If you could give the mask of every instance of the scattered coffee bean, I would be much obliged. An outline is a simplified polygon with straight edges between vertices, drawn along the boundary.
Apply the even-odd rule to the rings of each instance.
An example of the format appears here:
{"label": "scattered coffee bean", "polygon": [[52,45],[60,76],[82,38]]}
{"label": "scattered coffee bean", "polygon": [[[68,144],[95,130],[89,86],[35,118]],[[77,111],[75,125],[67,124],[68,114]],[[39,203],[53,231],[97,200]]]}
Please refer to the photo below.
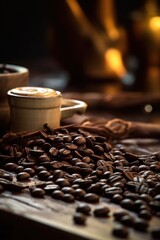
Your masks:
{"label": "scattered coffee bean", "polygon": [[154,240],[159,240],[160,238],[160,228],[155,228],[151,230],[151,235]]}
{"label": "scattered coffee bean", "polygon": [[17,179],[20,181],[24,181],[29,179],[30,178],[30,174],[26,172],[21,172],[17,174]]}
{"label": "scattered coffee bean", "polygon": [[112,232],[112,234],[117,237],[123,238],[127,238],[129,234],[129,231],[128,230],[125,226],[117,224],[113,227]]}
{"label": "scattered coffee bean", "polygon": [[86,217],[83,213],[79,212],[77,212],[73,215],[73,219],[75,224],[84,225],[86,224]]}
{"label": "scattered coffee bean", "polygon": [[60,190],[57,190],[53,191],[51,195],[52,197],[52,198],[61,200],[62,198],[63,200],[64,193]]}
{"label": "scattered coffee bean", "polygon": [[95,208],[93,212],[93,213],[95,216],[96,217],[107,217],[110,211],[110,209],[106,206],[99,206]]}
{"label": "scattered coffee bean", "polygon": [[144,232],[148,230],[147,229],[149,225],[149,223],[147,221],[140,218],[135,218],[135,220],[133,224],[133,226],[135,229],[136,230]]}
{"label": "scattered coffee bean", "polygon": [[35,188],[31,190],[31,194],[34,198],[35,197],[39,198],[44,197],[45,193],[45,191],[41,188]]}
{"label": "scattered coffee bean", "polygon": [[85,202],[91,203],[95,203],[99,202],[100,197],[96,194],[94,193],[88,193],[86,194],[85,194],[83,199],[84,199]]}
{"label": "scattered coffee bean", "polygon": [[79,212],[80,212],[86,215],[89,215],[91,211],[91,207],[87,204],[85,203],[81,203],[76,207],[76,211]]}

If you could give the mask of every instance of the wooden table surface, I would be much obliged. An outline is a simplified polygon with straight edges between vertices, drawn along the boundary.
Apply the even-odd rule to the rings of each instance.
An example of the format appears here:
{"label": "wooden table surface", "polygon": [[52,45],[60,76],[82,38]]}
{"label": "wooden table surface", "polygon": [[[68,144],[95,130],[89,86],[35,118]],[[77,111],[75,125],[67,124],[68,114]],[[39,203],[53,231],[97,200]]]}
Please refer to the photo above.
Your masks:
{"label": "wooden table surface", "polygon": [[[66,203],[62,201],[53,199],[49,196],[45,196],[43,199],[35,198],[31,197],[29,193],[25,192],[20,194],[14,194],[10,192],[3,192],[0,196],[0,240],[26,240],[49,239],[82,240],[102,240],[106,239],[111,240],[118,239],[112,235],[112,229],[115,223],[113,216],[113,212],[121,208],[118,205],[105,202],[106,200],[101,198],[100,202],[97,204],[90,204],[92,210],[98,205],[107,205],[111,209],[110,216],[105,218],[97,218],[93,215],[93,211],[89,217],[87,217],[86,225],[84,226],[76,225],[73,221],[73,215],[78,202],[72,203]],[[129,239],[134,240],[151,239],[150,233],[144,233],[129,229]],[[160,228],[160,218],[153,217],[150,223],[149,230],[156,226]],[[150,152],[151,150],[156,151],[159,149],[160,145],[158,141],[151,143],[151,147],[147,144],[146,144]],[[133,140],[128,144],[133,148]]]}

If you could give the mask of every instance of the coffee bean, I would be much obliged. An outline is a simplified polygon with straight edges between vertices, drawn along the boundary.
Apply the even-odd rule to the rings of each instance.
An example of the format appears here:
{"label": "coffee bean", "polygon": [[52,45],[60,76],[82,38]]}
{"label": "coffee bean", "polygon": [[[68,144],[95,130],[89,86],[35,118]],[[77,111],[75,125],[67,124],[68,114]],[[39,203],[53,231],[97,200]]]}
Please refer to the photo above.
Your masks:
{"label": "coffee bean", "polygon": [[100,197],[96,194],[94,193],[88,193],[84,195],[84,201],[90,203],[95,203],[99,202]]}
{"label": "coffee bean", "polygon": [[44,170],[43,170],[39,172],[38,175],[39,179],[42,180],[46,180],[50,175],[50,173],[48,171]]}
{"label": "coffee bean", "polygon": [[57,156],[59,151],[57,148],[53,147],[52,146],[49,150],[50,155],[53,157]]}
{"label": "coffee bean", "polygon": [[45,192],[48,194],[52,193],[53,191],[58,190],[60,189],[59,185],[55,184],[48,184],[50,185],[46,185],[44,188]]}
{"label": "coffee bean", "polygon": [[68,149],[63,148],[59,150],[59,153],[62,157],[70,154],[72,152]]}
{"label": "coffee bean", "polygon": [[77,145],[82,145],[86,143],[86,139],[82,136],[78,136],[74,138],[73,143]]}
{"label": "coffee bean", "polygon": [[134,218],[128,214],[128,215],[121,216],[123,217],[120,219],[120,221],[121,223],[126,226],[131,227],[132,227],[134,222]]}
{"label": "coffee bean", "polygon": [[[86,191],[80,188],[76,188],[78,189],[75,189],[74,195],[76,199],[83,199],[86,194]],[[73,188],[73,185],[72,186]]]}
{"label": "coffee bean", "polygon": [[160,228],[155,228],[151,230],[151,235],[154,240],[159,240],[160,238]]}
{"label": "coffee bean", "polygon": [[89,215],[91,211],[91,207],[87,204],[85,203],[81,203],[76,207],[76,211],[79,212],[80,212],[86,215]]}
{"label": "coffee bean", "polygon": [[138,215],[139,215],[139,217],[144,219],[149,220],[152,218],[152,215],[150,211],[148,210],[144,210],[146,209],[142,210],[141,210]]}
{"label": "coffee bean", "polygon": [[65,173],[61,170],[58,169],[54,170],[53,175],[53,179],[54,181],[60,178],[63,178],[64,174]]}
{"label": "coffee bean", "polygon": [[105,191],[105,197],[111,197],[116,194],[120,194],[124,191],[119,187],[108,187],[110,188],[106,188]]}
{"label": "coffee bean", "polygon": [[127,238],[129,234],[128,229],[124,226],[117,224],[113,227],[112,232],[112,234],[117,237],[123,238]]}
{"label": "coffee bean", "polygon": [[133,224],[134,229],[140,231],[144,232],[148,230],[147,229],[149,225],[149,223],[147,221],[140,218],[135,218],[135,220]]}
{"label": "coffee bean", "polygon": [[16,163],[10,162],[11,163],[7,163],[4,165],[4,169],[10,171],[15,171],[17,169],[18,165]]}
{"label": "coffee bean", "polygon": [[73,220],[75,224],[84,225],[86,224],[86,217],[83,213],[79,212],[76,212],[73,216]]}
{"label": "coffee bean", "polygon": [[69,193],[64,193],[64,196],[63,194],[62,200],[69,203],[73,203],[75,199],[73,195]]}
{"label": "coffee bean", "polygon": [[16,173],[22,172],[24,169],[24,167],[20,165],[18,166],[17,167],[15,170]]}
{"label": "coffee bean", "polygon": [[115,219],[115,220],[120,221],[124,215],[125,216],[128,215],[128,212],[122,210],[118,210],[114,212],[113,215]]}
{"label": "coffee bean", "polygon": [[64,187],[60,190],[64,193],[74,194],[75,192],[75,190],[71,187]]}
{"label": "coffee bean", "polygon": [[63,178],[59,178],[54,182],[57,184],[62,188],[63,187],[69,187],[70,185],[69,181],[67,179]]}
{"label": "coffee bean", "polygon": [[52,198],[60,200],[63,199],[64,193],[60,190],[54,190],[51,195],[52,197]]}
{"label": "coffee bean", "polygon": [[45,191],[41,188],[35,188],[31,190],[31,194],[34,198],[35,197],[39,198],[44,197],[45,193]]}
{"label": "coffee bean", "polygon": [[123,208],[131,210],[134,204],[134,201],[128,198],[123,199],[120,203],[120,204]]}
{"label": "coffee bean", "polygon": [[2,184],[0,184],[0,193],[3,192],[4,189]]}
{"label": "coffee bean", "polygon": [[30,178],[30,174],[26,172],[21,172],[17,174],[17,179],[20,181],[24,181],[29,179]]}
{"label": "coffee bean", "polygon": [[118,204],[123,200],[123,196],[120,194],[115,194],[114,196],[113,194],[112,200],[113,202]]}
{"label": "coffee bean", "polygon": [[44,151],[40,149],[30,149],[29,152],[31,156],[35,157],[39,157],[44,154]]}
{"label": "coffee bean", "polygon": [[29,176],[33,176],[35,174],[35,170],[32,168],[23,168],[25,169],[22,171],[27,172],[31,175]]}
{"label": "coffee bean", "polygon": [[160,201],[160,194],[158,194],[154,196],[154,200],[156,200]]}
{"label": "coffee bean", "polygon": [[106,206],[99,206],[95,208],[93,212],[94,216],[97,217],[107,217],[110,211],[110,209]]}

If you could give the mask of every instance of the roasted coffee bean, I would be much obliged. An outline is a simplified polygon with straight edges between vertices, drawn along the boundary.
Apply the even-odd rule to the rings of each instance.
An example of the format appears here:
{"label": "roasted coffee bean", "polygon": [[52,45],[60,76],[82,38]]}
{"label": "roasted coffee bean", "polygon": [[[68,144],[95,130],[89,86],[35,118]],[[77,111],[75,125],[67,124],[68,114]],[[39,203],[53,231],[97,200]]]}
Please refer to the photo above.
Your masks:
{"label": "roasted coffee bean", "polygon": [[131,191],[125,191],[123,194],[124,197],[127,198],[134,200],[134,201],[139,199],[139,194],[130,192]]}
{"label": "roasted coffee bean", "polygon": [[29,152],[32,157],[39,157],[44,154],[44,151],[40,149],[30,149]]}
{"label": "roasted coffee bean", "polygon": [[73,182],[73,184],[79,184],[80,187],[86,189],[92,184],[92,180],[90,179],[86,179],[78,178],[79,179],[75,179]]}
{"label": "roasted coffee bean", "polygon": [[85,194],[83,199],[84,199],[85,202],[91,203],[95,203],[99,202],[100,198],[97,194],[93,193],[88,193],[86,194]]}
{"label": "roasted coffee bean", "polygon": [[28,180],[30,178],[30,174],[26,172],[21,172],[17,174],[17,180],[22,181]]}
{"label": "roasted coffee bean", "polygon": [[154,200],[156,200],[160,201],[160,194],[158,194],[154,196]]}
{"label": "roasted coffee bean", "polygon": [[153,200],[152,196],[151,196],[148,194],[144,193],[140,195],[140,199],[146,202],[149,202]]}
{"label": "roasted coffee bean", "polygon": [[91,211],[91,207],[87,204],[85,203],[81,203],[76,207],[76,211],[79,212],[80,212],[86,215],[89,215]]}
{"label": "roasted coffee bean", "polygon": [[88,164],[92,162],[91,158],[88,156],[86,156],[82,158],[82,162],[87,163]]}
{"label": "roasted coffee bean", "polygon": [[118,210],[114,212],[113,215],[113,216],[115,220],[120,221],[121,220],[123,216],[129,215],[129,213],[125,211],[121,210]]}
{"label": "roasted coffee bean", "polygon": [[37,188],[39,187],[33,189],[31,190],[31,194],[34,198],[35,197],[39,198],[44,197],[45,193],[45,191],[41,188]]}
{"label": "roasted coffee bean", "polygon": [[32,168],[23,168],[25,169],[22,171],[27,172],[31,175],[29,176],[33,176],[35,174],[35,170]]}
{"label": "roasted coffee bean", "polygon": [[134,204],[134,201],[128,198],[124,198],[126,199],[123,199],[120,203],[121,206],[126,209],[131,210]]}
{"label": "roasted coffee bean", "polygon": [[107,179],[110,177],[111,173],[110,171],[105,171],[102,176],[102,178]]}
{"label": "roasted coffee bean", "polygon": [[160,183],[157,183],[154,185],[155,191],[160,192]]}
{"label": "roasted coffee bean", "polygon": [[55,184],[51,183],[53,184],[46,185],[44,188],[45,192],[48,194],[52,193],[53,191],[58,190],[60,189],[59,185]]}
{"label": "roasted coffee bean", "polygon": [[46,142],[45,139],[40,138],[35,140],[35,145],[40,146],[41,146]]}
{"label": "roasted coffee bean", "polygon": [[49,150],[50,155],[53,157],[57,156],[59,151],[57,148],[53,147],[52,146]]}
{"label": "roasted coffee bean", "polygon": [[4,189],[2,184],[0,184],[0,193],[3,192]]}
{"label": "roasted coffee bean", "polygon": [[15,170],[16,173],[22,172],[24,169],[24,167],[19,165],[18,167],[17,165],[17,168]]}
{"label": "roasted coffee bean", "polygon": [[[86,194],[86,191],[80,188],[76,188],[78,189],[75,189],[74,195],[76,199],[83,199]],[[72,186],[73,188],[73,185]]]}
{"label": "roasted coffee bean", "polygon": [[60,190],[54,190],[51,195],[52,197],[52,198],[56,199],[61,200],[63,199],[64,193]]}
{"label": "roasted coffee bean", "polygon": [[120,220],[121,223],[126,226],[131,227],[133,226],[134,220],[134,218],[130,215],[129,214],[122,216],[122,218]]}
{"label": "roasted coffee bean", "polygon": [[69,135],[64,135],[63,137],[63,141],[66,143],[70,143],[72,141],[72,137]]}
{"label": "roasted coffee bean", "polygon": [[67,149],[72,150],[74,150],[78,148],[79,147],[75,144],[71,143],[66,143],[65,145]]}
{"label": "roasted coffee bean", "polygon": [[138,199],[134,201],[133,205],[133,209],[138,212],[139,212],[139,210],[142,205],[146,205],[146,202],[144,200]]}
{"label": "roasted coffee bean", "polygon": [[[7,172],[3,172],[1,178],[11,181],[13,180],[13,175],[11,173]],[[0,173],[0,175],[1,175],[1,174]]]}
{"label": "roasted coffee bean", "polygon": [[86,144],[86,139],[82,136],[78,136],[74,138],[73,143],[79,146],[80,145]]}
{"label": "roasted coffee bean", "polygon": [[49,171],[43,170],[44,171],[40,171],[38,174],[39,179],[42,180],[46,180],[50,175]]}
{"label": "roasted coffee bean", "polygon": [[65,173],[61,170],[59,169],[55,169],[57,170],[54,170],[53,175],[53,179],[54,181],[60,178],[63,178],[64,174]]}
{"label": "roasted coffee bean", "polygon": [[144,219],[149,220],[152,218],[152,215],[150,211],[148,210],[143,209],[145,210],[141,210],[138,215],[139,217]]}
{"label": "roasted coffee bean", "polygon": [[73,218],[73,220],[75,224],[84,225],[86,224],[86,217],[83,213],[79,212],[75,212],[77,213],[74,213]]}
{"label": "roasted coffee bean", "polygon": [[152,229],[151,231],[151,235],[154,240],[159,240],[160,238],[160,228],[157,227],[157,228]]}
{"label": "roasted coffee bean", "polygon": [[75,190],[71,187],[64,187],[60,190],[64,193],[74,194],[75,192]]}
{"label": "roasted coffee bean", "polygon": [[101,184],[97,182],[97,183],[92,184],[87,188],[87,192],[95,193],[100,194],[101,193],[101,189],[102,185]]}
{"label": "roasted coffee bean", "polygon": [[62,157],[70,154],[72,152],[68,149],[63,148],[59,150],[59,153]]}
{"label": "roasted coffee bean", "polygon": [[124,226],[119,224],[117,224],[113,227],[112,232],[112,234],[117,237],[123,238],[127,238],[129,234],[129,233],[128,229]]}
{"label": "roasted coffee bean", "polygon": [[149,224],[146,220],[139,218],[135,218],[133,225],[134,229],[140,231],[144,232],[148,230],[147,229],[149,225]]}
{"label": "roasted coffee bean", "polygon": [[105,197],[111,197],[116,194],[120,194],[124,191],[119,187],[108,187],[110,188],[106,188],[105,191]]}
{"label": "roasted coffee bean", "polygon": [[42,147],[43,150],[48,153],[52,146],[50,143],[47,142],[43,144]]}
{"label": "roasted coffee bean", "polygon": [[72,194],[68,193],[64,193],[64,196],[63,194],[62,200],[69,203],[73,203],[75,200],[75,198]]}
{"label": "roasted coffee bean", "polygon": [[59,178],[54,182],[57,184],[62,188],[65,187],[69,187],[70,185],[69,181],[67,179],[63,178]]}
{"label": "roasted coffee bean", "polygon": [[118,204],[123,200],[123,196],[120,194],[115,194],[114,196],[113,194],[112,201],[113,202]]}
{"label": "roasted coffee bean", "polygon": [[101,146],[97,144],[95,146],[94,144],[94,148],[93,146],[95,154],[103,154],[104,152],[104,148]]}
{"label": "roasted coffee bean", "polygon": [[18,165],[16,163],[10,162],[11,163],[7,163],[4,165],[4,169],[10,171],[15,171],[17,169]]}
{"label": "roasted coffee bean", "polygon": [[109,215],[110,209],[106,206],[98,206],[94,209],[93,213],[95,217],[107,217]]}
{"label": "roasted coffee bean", "polygon": [[42,171],[46,171],[47,170],[46,167],[42,166],[38,166],[36,169],[37,174],[38,173]]}
{"label": "roasted coffee bean", "polygon": [[44,153],[43,155],[42,153],[42,155],[38,157],[38,161],[42,163],[45,162],[50,162],[51,160],[48,155]]}

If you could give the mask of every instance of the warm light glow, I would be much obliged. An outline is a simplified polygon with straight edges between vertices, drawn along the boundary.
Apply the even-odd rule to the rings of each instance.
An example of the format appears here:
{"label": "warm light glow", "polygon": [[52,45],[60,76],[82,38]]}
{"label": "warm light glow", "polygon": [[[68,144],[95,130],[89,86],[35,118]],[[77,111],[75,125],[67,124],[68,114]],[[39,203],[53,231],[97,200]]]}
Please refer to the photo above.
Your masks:
{"label": "warm light glow", "polygon": [[154,17],[152,17],[149,22],[149,25],[151,30],[156,32],[159,31],[160,31],[160,17],[158,16]]}
{"label": "warm light glow", "polygon": [[110,70],[117,74],[118,77],[121,77],[125,75],[126,74],[126,70],[122,60],[122,57],[120,51],[116,49],[112,48],[109,49],[105,52],[105,56],[106,64]]}
{"label": "warm light glow", "polygon": [[146,111],[144,112],[151,113],[153,109],[152,105],[149,104],[145,105],[144,109]]}

